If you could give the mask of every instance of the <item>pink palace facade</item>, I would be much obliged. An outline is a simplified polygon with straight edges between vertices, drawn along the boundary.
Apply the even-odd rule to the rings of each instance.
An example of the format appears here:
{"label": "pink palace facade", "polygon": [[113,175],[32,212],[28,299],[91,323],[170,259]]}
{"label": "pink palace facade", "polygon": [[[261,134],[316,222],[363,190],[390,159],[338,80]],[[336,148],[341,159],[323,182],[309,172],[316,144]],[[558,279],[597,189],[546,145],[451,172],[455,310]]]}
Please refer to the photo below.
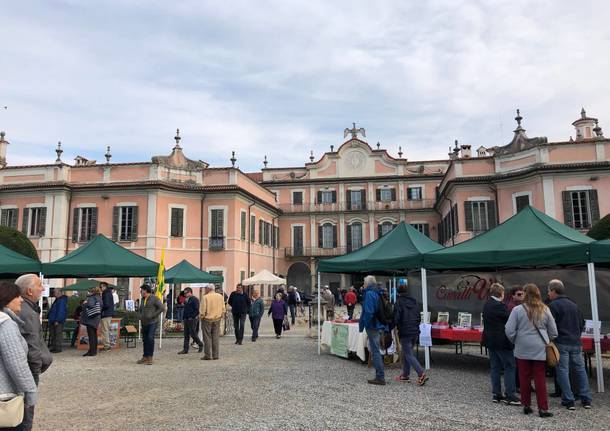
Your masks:
{"label": "pink palace facade", "polygon": [[[43,262],[56,260],[100,232],[142,256],[158,261],[164,248],[166,268],[186,259],[204,270],[225,276],[224,288],[229,292],[241,280],[265,268],[288,279],[288,283],[308,292],[315,281],[317,261],[321,258],[341,255],[366,245],[403,220],[445,246],[461,242],[490,229],[528,204],[585,233],[600,217],[610,212],[610,139],[605,138],[596,118],[588,117],[584,109],[573,124],[575,136],[559,142],[549,142],[545,137],[527,137],[519,112],[513,138],[507,145],[489,148],[455,144],[446,160],[412,161],[404,158],[401,149],[396,159],[378,144],[371,147],[364,139],[364,129],[345,129],[346,142],[315,158],[312,152],[309,162],[297,167],[263,168],[260,172],[245,173],[235,166],[235,155],[229,167],[210,167],[206,162],[190,160],[184,155],[178,133],[170,156],[153,156],[150,162],[112,163],[109,149],[102,164],[79,156],[72,166],[61,161],[61,147],[54,165],[11,166],[5,133],[0,134],[0,223],[23,231],[34,243]],[[348,275],[323,274],[322,282],[338,289],[359,281]],[[115,279],[125,294],[136,298],[141,279]],[[51,285],[61,286],[65,281],[52,279]]]}

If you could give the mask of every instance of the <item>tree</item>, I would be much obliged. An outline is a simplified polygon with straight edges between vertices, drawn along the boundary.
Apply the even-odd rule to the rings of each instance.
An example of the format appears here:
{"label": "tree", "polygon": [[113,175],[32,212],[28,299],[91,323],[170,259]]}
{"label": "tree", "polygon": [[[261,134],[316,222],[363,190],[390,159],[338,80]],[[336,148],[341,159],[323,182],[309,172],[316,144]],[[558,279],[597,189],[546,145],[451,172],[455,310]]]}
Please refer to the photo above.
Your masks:
{"label": "tree", "polygon": [[38,254],[35,247],[25,234],[12,228],[4,226],[0,226],[0,244],[18,253],[34,259],[39,260]]}
{"label": "tree", "polygon": [[610,214],[608,214],[601,219],[595,224],[592,227],[587,234],[590,237],[597,240],[610,239]]}

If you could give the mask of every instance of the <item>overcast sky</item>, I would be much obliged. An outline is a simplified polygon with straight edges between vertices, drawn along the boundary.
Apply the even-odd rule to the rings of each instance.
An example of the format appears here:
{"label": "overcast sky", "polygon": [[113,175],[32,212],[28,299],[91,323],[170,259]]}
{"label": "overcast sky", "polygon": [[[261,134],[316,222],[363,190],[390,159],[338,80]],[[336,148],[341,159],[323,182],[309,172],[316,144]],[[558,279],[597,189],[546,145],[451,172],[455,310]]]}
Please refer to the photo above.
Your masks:
{"label": "overcast sky", "polygon": [[70,163],[77,154],[102,162],[106,146],[110,144],[114,162],[142,161],[171,152],[176,128],[180,128],[185,155],[218,166],[227,166],[233,149],[244,171],[260,170],[265,153],[272,167],[303,165],[312,149],[316,156],[343,142],[343,130],[354,122],[365,129],[370,145],[379,142],[395,156],[400,145],[408,160],[444,159],[454,138],[473,147],[503,145],[511,141],[516,107],[521,109],[528,135],[564,141],[574,134],[571,124],[584,106],[610,136],[609,22],[610,2],[536,1],[294,1],[126,1],[2,1],[0,32],[0,126],[11,144],[7,156],[9,165],[54,162],[56,141],[61,140],[65,151],[62,159]]}

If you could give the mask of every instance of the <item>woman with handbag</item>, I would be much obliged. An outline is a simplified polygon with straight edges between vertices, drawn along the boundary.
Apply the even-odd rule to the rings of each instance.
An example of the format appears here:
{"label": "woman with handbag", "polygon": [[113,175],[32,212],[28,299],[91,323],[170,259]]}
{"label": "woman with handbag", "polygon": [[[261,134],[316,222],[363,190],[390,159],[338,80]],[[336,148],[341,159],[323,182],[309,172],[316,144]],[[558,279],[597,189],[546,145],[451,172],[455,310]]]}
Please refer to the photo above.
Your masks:
{"label": "woman with handbag", "polygon": [[96,356],[98,347],[97,330],[101,320],[101,311],[102,307],[101,290],[99,287],[93,287],[90,291],[83,309],[81,316],[80,324],[85,326],[87,330],[88,342],[89,347],[88,352],[82,356]]}
{"label": "woman with handbag", "polygon": [[534,380],[539,417],[551,417],[553,413],[549,412],[545,370],[548,359],[555,359],[547,357],[547,349],[552,350],[552,340],[556,338],[558,333],[555,321],[549,309],[542,300],[538,287],[534,284],[525,284],[525,296],[522,304],[515,307],[512,311],[505,328],[506,337],[514,344],[514,354],[517,360],[521,391],[521,402],[524,407],[524,414],[532,414],[531,403],[531,380]]}
{"label": "woman with handbag", "polygon": [[284,324],[284,319],[287,315],[287,305],[282,298],[282,294],[278,292],[275,296],[275,298],[270,307],[268,313],[272,317],[277,340],[281,337],[283,322]]}
{"label": "woman with handbag", "polygon": [[17,315],[21,310],[22,299],[17,285],[10,283],[1,283],[0,288],[0,326],[0,430],[19,430],[24,416],[24,409],[33,407],[37,400],[37,388],[27,362],[27,356],[28,348],[25,339],[21,336],[19,328],[24,323]]}

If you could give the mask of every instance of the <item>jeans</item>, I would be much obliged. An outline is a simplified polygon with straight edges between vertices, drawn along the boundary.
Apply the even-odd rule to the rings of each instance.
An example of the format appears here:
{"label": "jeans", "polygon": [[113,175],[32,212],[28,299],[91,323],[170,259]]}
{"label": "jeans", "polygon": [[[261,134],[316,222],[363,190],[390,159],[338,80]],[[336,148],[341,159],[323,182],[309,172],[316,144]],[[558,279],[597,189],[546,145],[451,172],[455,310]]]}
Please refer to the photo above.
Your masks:
{"label": "jeans", "polygon": [[415,370],[418,376],[421,376],[424,372],[419,362],[415,356],[414,356],[412,348],[416,341],[416,337],[401,337],[400,341],[402,348],[403,370],[403,376],[408,377],[410,374],[410,369],[412,366]]}
{"label": "jeans", "polygon": [[261,318],[261,316],[250,316],[250,320],[252,332],[252,339],[253,341],[257,339],[258,337],[258,332],[260,324]]}
{"label": "jeans", "polygon": [[558,382],[562,392],[562,401],[567,402],[574,402],[575,398],[570,383],[570,371],[573,372],[576,388],[582,402],[586,402],[590,403],[592,400],[592,396],[584,364],[582,349],[580,345],[572,345],[556,344],[560,354],[560,360],[556,370]]}
{"label": "jeans", "polygon": [[384,367],[384,363],[381,355],[380,348],[380,331],[377,329],[368,329],[367,327],[366,332],[368,337],[370,354],[371,354],[373,365],[375,369],[375,380],[385,380]]}
{"label": "jeans", "polygon": [[233,314],[234,329],[236,340],[236,341],[241,342],[243,341],[245,321],[246,319],[246,314]]}
{"label": "jeans", "polygon": [[176,320],[178,321],[182,321],[183,319],[184,307],[182,306],[180,307],[176,307]]}
{"label": "jeans", "polygon": [[198,329],[197,329],[199,318],[191,318],[183,320],[184,332],[183,349],[184,353],[189,351],[190,339],[192,338],[195,343],[201,348],[203,348],[203,343],[200,339],[198,335]]}
{"label": "jeans", "polygon": [[502,371],[504,371],[505,394],[507,398],[511,398],[515,397],[516,385],[515,379],[516,367],[514,355],[512,350],[493,350],[489,350],[490,357],[491,373],[492,393],[497,396],[502,397],[501,376]]}
{"label": "jeans", "polygon": [[152,324],[144,325],[142,327],[143,355],[145,357],[152,358],[154,353],[154,339],[157,323],[150,323]]}
{"label": "jeans", "polygon": [[347,305],[348,319],[351,320],[353,319],[353,316],[355,308],[355,304],[351,304],[353,305]]}
{"label": "jeans", "polygon": [[289,305],[289,306],[291,318],[291,322],[294,326],[295,322],[296,308],[296,304],[293,304]]}
{"label": "jeans", "polygon": [[546,375],[545,371],[546,367],[546,361],[531,360],[521,359],[517,358],[517,364],[519,369],[521,402],[523,406],[530,407],[531,405],[531,380],[533,376],[535,386],[537,402],[539,410],[548,410],[548,400],[546,384]]}

